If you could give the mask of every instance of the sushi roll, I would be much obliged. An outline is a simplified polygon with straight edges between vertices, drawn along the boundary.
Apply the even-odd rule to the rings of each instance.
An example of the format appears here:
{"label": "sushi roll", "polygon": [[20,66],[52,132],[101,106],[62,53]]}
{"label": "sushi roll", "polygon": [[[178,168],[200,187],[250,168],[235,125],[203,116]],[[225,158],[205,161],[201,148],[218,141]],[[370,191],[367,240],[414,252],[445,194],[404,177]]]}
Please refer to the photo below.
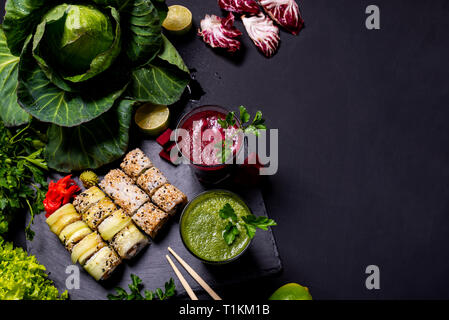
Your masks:
{"label": "sushi roll", "polygon": [[137,181],[137,185],[141,187],[145,192],[151,196],[155,193],[158,188],[169,182],[168,181],[167,178],[163,175],[161,171],[155,167],[152,167],[146,171],[139,177]]}
{"label": "sushi roll", "polygon": [[82,216],[84,221],[94,230],[97,230],[98,226],[108,217],[115,211],[118,209],[111,199],[105,197],[97,203],[89,208]]}
{"label": "sushi roll", "polygon": [[81,216],[77,212],[72,204],[69,203],[63,206],[56,211],[46,219],[46,222],[49,226],[52,232],[59,236],[62,230],[69,225],[77,221],[81,220]]}
{"label": "sushi roll", "polygon": [[93,232],[85,237],[73,247],[71,254],[71,259],[74,264],[78,262],[82,265],[84,265],[86,261],[102,248],[108,245],[105,242],[97,232]]}
{"label": "sushi roll", "polygon": [[121,260],[115,251],[106,245],[97,252],[88,260],[84,266],[85,270],[97,281],[107,279],[121,262]]}
{"label": "sushi roll", "polygon": [[121,258],[126,259],[130,259],[137,255],[145,246],[149,244],[149,239],[143,234],[140,231],[135,225],[134,223],[129,224],[118,233],[114,237],[110,244],[114,248]]}
{"label": "sushi roll", "polygon": [[120,208],[113,213],[101,223],[98,227],[98,231],[104,240],[108,241],[112,239],[116,234],[132,222],[131,218],[123,212]]}
{"label": "sushi roll", "polygon": [[136,214],[131,219],[149,236],[154,239],[158,232],[167,221],[169,218],[169,214],[161,210],[152,203],[148,202],[138,210]]}
{"label": "sushi roll", "polygon": [[125,157],[123,161],[120,165],[121,169],[135,182],[139,176],[146,170],[153,166],[153,165],[149,158],[138,148],[129,152]]}
{"label": "sushi roll", "polygon": [[85,237],[93,232],[85,222],[81,220],[79,220],[65,227],[59,234],[59,238],[64,245],[65,245],[69,252],[71,252],[74,245],[75,245]]}
{"label": "sushi roll", "polygon": [[100,186],[128,215],[132,216],[142,205],[150,200],[149,196],[136,185],[134,183],[124,172],[118,169],[114,169],[108,173],[100,184]]}
{"label": "sushi roll", "polygon": [[73,204],[78,212],[82,214],[85,212],[92,206],[107,196],[97,187],[95,186],[88,189],[77,196],[73,202]]}
{"label": "sushi roll", "polygon": [[187,201],[187,196],[177,188],[170,184],[166,184],[160,188],[156,191],[152,197],[152,201],[160,208],[164,211],[169,214],[175,214],[177,209],[183,206]]}

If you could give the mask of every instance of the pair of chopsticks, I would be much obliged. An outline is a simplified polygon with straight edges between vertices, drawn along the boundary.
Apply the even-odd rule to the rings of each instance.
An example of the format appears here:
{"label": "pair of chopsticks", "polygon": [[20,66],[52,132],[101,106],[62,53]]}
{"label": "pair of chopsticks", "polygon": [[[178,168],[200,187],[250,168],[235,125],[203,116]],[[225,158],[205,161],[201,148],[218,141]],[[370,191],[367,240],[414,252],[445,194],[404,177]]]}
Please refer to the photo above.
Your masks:
{"label": "pair of chopsticks", "polygon": [[[181,257],[174,252],[175,251],[168,246],[168,250],[178,261],[199,285],[215,300],[222,300],[219,295],[194,271]],[[199,300],[195,294],[179,270],[175,265],[170,257],[166,255],[168,261],[189,296],[193,300]]]}

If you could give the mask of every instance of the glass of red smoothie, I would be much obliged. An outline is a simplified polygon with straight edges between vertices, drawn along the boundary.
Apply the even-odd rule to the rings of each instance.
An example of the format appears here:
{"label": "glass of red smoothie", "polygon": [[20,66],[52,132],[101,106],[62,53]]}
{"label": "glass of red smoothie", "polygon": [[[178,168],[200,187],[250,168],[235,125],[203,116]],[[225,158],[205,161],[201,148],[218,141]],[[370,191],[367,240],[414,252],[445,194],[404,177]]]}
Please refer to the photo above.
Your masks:
{"label": "glass of red smoothie", "polygon": [[[235,124],[225,130],[219,123],[217,119],[225,119],[229,111],[219,106],[211,105],[208,105],[195,108],[183,116],[180,120],[177,126],[176,135],[177,146],[184,158],[188,160],[194,172],[202,183],[215,184],[221,182],[229,176],[236,158],[242,147],[243,136],[240,131],[240,123],[238,118],[234,116]],[[227,150],[225,158],[223,158],[221,146],[224,142]],[[180,134],[180,129],[183,129],[184,135]]]}

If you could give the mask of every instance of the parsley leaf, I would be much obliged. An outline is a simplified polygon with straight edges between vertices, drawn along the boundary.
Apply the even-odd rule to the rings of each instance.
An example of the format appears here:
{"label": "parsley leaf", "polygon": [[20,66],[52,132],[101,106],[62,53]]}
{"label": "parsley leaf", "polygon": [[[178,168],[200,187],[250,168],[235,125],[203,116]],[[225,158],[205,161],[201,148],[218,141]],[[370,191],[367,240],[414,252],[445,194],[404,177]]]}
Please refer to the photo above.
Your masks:
{"label": "parsley leaf", "polygon": [[247,231],[248,236],[252,239],[255,235],[257,227],[258,228],[264,230],[268,230],[268,227],[272,226],[276,226],[277,224],[274,220],[267,218],[269,217],[261,216],[257,217],[254,215],[246,215],[248,216],[243,216],[242,219],[245,223],[245,227]]}
{"label": "parsley leaf", "polygon": [[240,232],[239,231],[236,225],[230,221],[229,221],[225,228],[223,232],[223,237],[225,241],[228,245],[231,245],[235,240],[236,236],[238,236]]}
{"label": "parsley leaf", "polygon": [[219,212],[219,216],[223,219],[225,219],[230,218],[233,222],[237,222],[237,216],[232,206],[228,203],[226,203]]}
{"label": "parsley leaf", "polygon": [[131,274],[132,283],[128,285],[130,291],[129,295],[125,289],[119,287],[115,288],[116,294],[117,295],[109,294],[106,297],[110,300],[152,300],[156,297],[160,300],[165,300],[175,295],[175,284],[172,277],[168,282],[165,283],[165,293],[162,289],[158,288],[154,292],[147,290],[144,291],[144,295],[141,294],[142,286],[143,288],[142,281],[137,275]]}
{"label": "parsley leaf", "polygon": [[250,119],[250,115],[247,111],[247,110],[244,106],[240,106],[239,108],[240,116],[240,121],[242,125],[246,124]]}

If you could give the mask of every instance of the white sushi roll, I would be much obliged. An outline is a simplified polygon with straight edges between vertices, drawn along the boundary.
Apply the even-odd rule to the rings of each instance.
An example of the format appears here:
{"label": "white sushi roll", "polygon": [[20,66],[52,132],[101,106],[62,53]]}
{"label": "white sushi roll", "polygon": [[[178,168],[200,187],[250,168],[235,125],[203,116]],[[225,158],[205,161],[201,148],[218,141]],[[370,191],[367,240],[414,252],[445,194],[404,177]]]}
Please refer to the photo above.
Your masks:
{"label": "white sushi roll", "polygon": [[119,209],[113,213],[101,223],[98,227],[98,231],[104,240],[108,241],[112,239],[116,234],[132,222],[131,218],[122,211],[124,210]]}
{"label": "white sushi roll", "polygon": [[114,248],[121,258],[126,259],[130,259],[137,255],[145,246],[149,244],[149,239],[132,223],[127,226],[114,236],[114,237],[110,244]]}
{"label": "white sushi roll", "polygon": [[154,239],[159,231],[162,227],[168,220],[170,216],[169,214],[163,211],[150,202],[148,202],[140,208],[132,218],[133,221],[149,236]]}
{"label": "white sushi roll", "polygon": [[121,260],[115,251],[109,247],[105,246],[97,252],[88,260],[84,266],[84,268],[94,279],[98,281],[107,279],[121,262]]}
{"label": "white sushi roll", "polygon": [[177,209],[181,207],[187,203],[187,196],[177,188],[170,184],[166,184],[161,187],[156,191],[152,197],[152,201],[160,208],[167,213],[172,215],[176,213]]}
{"label": "white sushi roll", "polygon": [[89,208],[82,216],[84,221],[94,230],[97,230],[98,226],[108,217],[115,211],[118,209],[111,199],[105,197],[97,203]]}
{"label": "white sushi roll", "polygon": [[86,212],[89,208],[97,203],[101,200],[106,197],[106,196],[103,191],[102,191],[97,187],[95,186],[88,189],[80,194],[74,199],[73,204],[77,211],[82,214]]}
{"label": "white sushi roll", "polygon": [[145,192],[151,196],[156,192],[156,190],[165,184],[169,183],[168,182],[167,178],[163,175],[161,171],[155,167],[152,167],[144,172],[137,180],[137,185],[142,188]]}
{"label": "white sushi roll", "polygon": [[117,205],[121,207],[128,215],[132,216],[142,205],[150,200],[149,196],[142,190],[122,171],[118,169],[114,169],[107,174],[100,184],[100,187],[115,201]]}
{"label": "white sushi roll", "polygon": [[129,152],[125,157],[123,161],[120,165],[121,169],[134,181],[138,180],[137,179],[144,171],[153,166],[153,165],[149,158],[138,148]]}

